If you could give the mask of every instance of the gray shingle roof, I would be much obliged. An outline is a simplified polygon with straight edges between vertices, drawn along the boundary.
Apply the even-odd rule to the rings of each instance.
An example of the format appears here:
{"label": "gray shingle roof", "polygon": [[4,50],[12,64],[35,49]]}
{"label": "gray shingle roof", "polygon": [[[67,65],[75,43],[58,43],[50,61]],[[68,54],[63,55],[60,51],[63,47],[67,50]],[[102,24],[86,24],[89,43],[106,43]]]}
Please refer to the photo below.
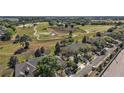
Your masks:
{"label": "gray shingle roof", "polygon": [[[22,75],[23,73],[24,75],[25,76],[32,77],[34,76],[34,71],[36,70],[36,66],[38,62],[39,61],[37,61],[34,59],[30,60],[29,60],[26,62],[21,64],[17,64],[15,68],[15,77],[24,76]],[[28,71],[28,73],[29,74],[25,75],[25,71]]]}

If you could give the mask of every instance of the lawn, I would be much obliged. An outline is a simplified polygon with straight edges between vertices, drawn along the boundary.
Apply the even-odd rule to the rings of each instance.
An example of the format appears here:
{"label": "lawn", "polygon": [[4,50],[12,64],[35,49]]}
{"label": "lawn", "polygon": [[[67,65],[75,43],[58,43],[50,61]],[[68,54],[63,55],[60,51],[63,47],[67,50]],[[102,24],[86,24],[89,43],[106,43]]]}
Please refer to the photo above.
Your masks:
{"label": "lawn", "polygon": [[11,73],[8,69],[8,63],[10,58],[13,54],[14,50],[15,52],[18,47],[19,49],[19,44],[14,44],[14,45],[10,42],[6,41],[8,42],[4,41],[5,42],[0,41],[0,48],[1,46],[0,51],[0,76],[5,75],[5,73],[8,77]]}
{"label": "lawn", "polygon": [[91,37],[95,36],[96,32],[104,32],[108,30],[108,29],[112,27],[112,25],[87,25],[83,26],[79,25],[77,26],[75,26],[81,30],[78,30],[73,33],[78,36],[74,38],[76,39],[74,40],[81,41],[84,35],[86,35],[90,37]]}
{"label": "lawn", "polygon": [[49,31],[47,30],[49,25],[49,23],[47,22],[42,22],[37,25],[37,29],[38,33],[45,32],[45,33]]}
{"label": "lawn", "polygon": [[26,34],[30,36],[32,39],[34,37],[33,33],[34,33],[33,27],[23,27],[25,28],[21,27],[17,27],[16,30],[16,34],[20,35],[21,36],[24,34]]}
{"label": "lawn", "polygon": [[107,31],[107,28],[108,30],[111,26],[112,28],[112,25],[87,25],[83,26],[80,25],[76,26],[76,27],[83,31],[84,31],[88,32],[86,31],[91,32],[99,32],[97,31],[102,32]]}

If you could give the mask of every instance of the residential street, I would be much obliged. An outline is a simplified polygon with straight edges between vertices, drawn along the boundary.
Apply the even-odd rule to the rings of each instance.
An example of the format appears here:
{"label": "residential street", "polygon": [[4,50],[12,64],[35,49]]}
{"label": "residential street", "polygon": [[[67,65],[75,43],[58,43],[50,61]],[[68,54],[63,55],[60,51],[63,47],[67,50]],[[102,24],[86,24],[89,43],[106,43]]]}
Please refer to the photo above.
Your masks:
{"label": "residential street", "polygon": [[109,51],[105,54],[107,55],[103,55],[96,57],[96,59],[91,62],[92,63],[86,66],[86,67],[82,69],[78,72],[77,72],[75,76],[78,77],[82,77],[87,74],[91,71],[92,71],[92,67],[95,66],[99,65],[103,60],[107,58],[107,56],[111,54],[114,50],[116,47],[112,48],[111,48],[106,51]]}

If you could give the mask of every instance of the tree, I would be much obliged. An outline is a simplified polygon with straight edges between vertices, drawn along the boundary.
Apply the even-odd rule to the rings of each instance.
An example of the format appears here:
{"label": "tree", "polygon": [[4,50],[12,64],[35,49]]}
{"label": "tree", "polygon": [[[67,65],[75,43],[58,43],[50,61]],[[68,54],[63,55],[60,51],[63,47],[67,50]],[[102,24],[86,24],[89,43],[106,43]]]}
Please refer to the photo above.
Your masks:
{"label": "tree", "polygon": [[35,53],[35,57],[38,57],[43,56],[44,52],[45,54],[45,50],[44,47],[40,47],[42,48],[38,48],[35,52],[34,55]]}
{"label": "tree", "polygon": [[14,31],[16,31],[16,26],[15,25],[11,25],[10,28]]}
{"label": "tree", "polygon": [[21,48],[17,49],[14,53],[14,55],[20,54],[26,50],[24,48]]}
{"label": "tree", "polygon": [[118,46],[121,48],[123,48],[124,44],[124,43],[122,43]]}
{"label": "tree", "polygon": [[101,32],[97,32],[96,35],[96,36],[101,37],[102,36]]}
{"label": "tree", "polygon": [[54,20],[49,20],[49,25],[52,26],[56,25],[58,23]]}
{"label": "tree", "polygon": [[20,40],[20,36],[17,34],[15,38],[18,42]]}
{"label": "tree", "polygon": [[41,49],[38,48],[35,52],[35,54],[34,52],[35,57],[39,57],[42,56]]}
{"label": "tree", "polygon": [[74,42],[74,39],[73,38],[68,38],[68,42],[66,43],[70,43]]}
{"label": "tree", "polygon": [[33,27],[34,27],[38,24],[33,23]]}
{"label": "tree", "polygon": [[75,53],[74,58],[74,62],[77,64],[79,60],[77,55],[79,54],[77,53]]}
{"label": "tree", "polygon": [[85,23],[81,23],[82,26],[85,26]]}
{"label": "tree", "polygon": [[92,53],[90,52],[88,52],[84,54],[84,58],[85,58],[90,61],[91,57],[92,57]]}
{"label": "tree", "polygon": [[72,23],[71,28],[74,28],[74,25]]}
{"label": "tree", "polygon": [[96,39],[96,42],[95,40],[94,44],[97,48],[99,50],[103,49],[105,47],[106,43],[105,39]]}
{"label": "tree", "polygon": [[65,24],[65,28],[68,28],[68,24]]}
{"label": "tree", "polygon": [[55,46],[55,52],[54,50],[55,55],[59,55],[59,54],[61,51],[60,46],[58,41]]}
{"label": "tree", "polygon": [[119,25],[123,24],[120,20],[116,25],[117,26],[121,26]]}
{"label": "tree", "polygon": [[106,31],[109,32],[113,32],[114,29],[112,28],[110,28]]}
{"label": "tree", "polygon": [[77,71],[78,66],[77,65],[75,62],[68,60],[70,61],[65,62],[66,64],[65,73],[68,75],[75,74]]}
{"label": "tree", "polygon": [[25,48],[23,49],[28,49],[30,44],[29,41],[31,41],[31,39],[28,35],[24,34],[21,38],[20,36],[20,44]]}
{"label": "tree", "polygon": [[9,63],[8,63],[10,68],[15,68],[16,63],[17,65],[18,59],[16,56],[11,56],[10,59]]}
{"label": "tree", "polygon": [[44,56],[38,63],[37,68],[37,73],[39,76],[46,77],[55,77],[57,73],[61,68],[61,67],[56,57],[51,55],[46,55],[48,56]]}
{"label": "tree", "polygon": [[87,43],[87,37],[85,35],[82,40],[82,43]]}
{"label": "tree", "polygon": [[69,31],[69,38],[72,38],[72,31]]}
{"label": "tree", "polygon": [[20,39],[20,43],[21,42],[31,41],[31,39],[28,35],[24,34]]}
{"label": "tree", "polygon": [[20,40],[20,36],[18,35],[16,35],[15,40],[13,43],[18,43]]}
{"label": "tree", "polygon": [[101,52],[101,55],[105,55],[107,51],[105,50],[107,49],[103,49]]}
{"label": "tree", "polygon": [[120,31],[113,31],[110,36],[115,39],[121,39],[118,37],[122,35]]}
{"label": "tree", "polygon": [[45,51],[44,47],[41,47],[40,51],[41,49],[41,53],[45,53]]}
{"label": "tree", "polygon": [[3,39],[1,40],[6,40],[4,41],[9,40],[10,40],[12,35],[15,34],[15,31],[12,30],[14,29],[8,28],[4,31],[5,34]]}
{"label": "tree", "polygon": [[25,43],[24,41],[24,49],[28,49],[30,44],[27,40]]}

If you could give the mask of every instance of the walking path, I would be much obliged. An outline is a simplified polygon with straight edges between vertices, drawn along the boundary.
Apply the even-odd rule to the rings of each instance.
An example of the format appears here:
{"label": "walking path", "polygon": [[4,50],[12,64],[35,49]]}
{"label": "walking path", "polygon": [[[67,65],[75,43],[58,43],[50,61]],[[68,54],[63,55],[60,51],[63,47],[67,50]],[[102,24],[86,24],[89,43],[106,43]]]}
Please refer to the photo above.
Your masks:
{"label": "walking path", "polygon": [[49,35],[54,36],[58,33],[50,29],[48,30],[49,32],[48,33],[46,32],[39,33],[37,30],[37,26],[34,26],[33,30],[34,28],[34,35],[38,41],[39,40],[43,40],[41,39],[40,39],[40,35],[46,35],[51,34]]}
{"label": "walking path", "polygon": [[36,27],[36,26],[32,29],[34,29],[34,36],[36,36],[37,40],[40,40],[40,35],[37,30]]}

